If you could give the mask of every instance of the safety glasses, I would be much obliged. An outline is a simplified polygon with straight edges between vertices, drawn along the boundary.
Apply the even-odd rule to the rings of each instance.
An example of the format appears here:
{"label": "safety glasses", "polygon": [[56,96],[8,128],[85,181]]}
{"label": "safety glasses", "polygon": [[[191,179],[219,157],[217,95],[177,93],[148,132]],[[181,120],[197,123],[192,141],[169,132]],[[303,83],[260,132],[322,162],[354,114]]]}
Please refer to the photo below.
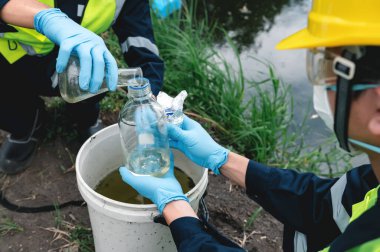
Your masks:
{"label": "safety glasses", "polygon": [[307,71],[309,79],[313,85],[335,85],[338,77],[341,77],[345,79],[350,80],[354,77],[356,69],[355,63],[341,56],[341,54],[344,48],[342,47],[331,47],[327,48],[312,48],[307,51]]}
{"label": "safety glasses", "polygon": [[[365,80],[366,74],[362,80],[362,81],[354,79],[356,70],[358,75],[363,75],[363,66],[358,66],[352,61],[341,56],[344,49],[343,47],[330,47],[328,48],[312,48],[307,51],[307,69],[308,77],[312,85],[319,85],[326,86],[327,91],[328,90],[336,91],[336,84],[339,77],[351,81],[358,81],[359,83],[353,85],[353,91],[362,91],[364,90],[378,87],[380,84],[370,82],[366,83],[369,80]],[[353,47],[350,49],[356,49],[357,54],[361,54],[360,47]],[[371,66],[365,65],[364,67],[367,69]],[[380,80],[380,72],[379,74],[379,78],[373,78]]]}
{"label": "safety glasses", "polygon": [[333,50],[327,50],[324,48],[315,48],[307,50],[307,71],[308,77],[310,81],[313,85],[335,85],[337,80],[338,76],[334,71],[334,60],[338,57],[340,52],[338,48]]}

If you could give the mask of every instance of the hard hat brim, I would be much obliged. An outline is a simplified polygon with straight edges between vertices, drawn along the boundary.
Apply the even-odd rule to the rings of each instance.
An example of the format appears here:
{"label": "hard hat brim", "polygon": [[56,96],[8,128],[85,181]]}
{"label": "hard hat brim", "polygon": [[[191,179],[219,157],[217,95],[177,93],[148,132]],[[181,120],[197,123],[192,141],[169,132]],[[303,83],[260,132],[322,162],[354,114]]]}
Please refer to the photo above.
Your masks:
{"label": "hard hat brim", "polygon": [[339,46],[362,45],[380,45],[380,36],[378,35],[371,37],[365,36],[367,37],[351,36],[347,35],[343,37],[323,38],[314,36],[305,28],[286,38],[281,41],[276,45],[276,49],[280,50],[295,49],[311,48],[320,47],[335,47]]}
{"label": "hard hat brim", "polygon": [[276,49],[280,50],[295,49],[297,49],[319,47],[323,46],[324,47],[331,45],[333,41],[330,41],[333,39],[319,38],[314,36],[310,34],[310,33],[306,28],[304,29],[299,31],[294,34],[293,34],[279,42],[276,46]]}

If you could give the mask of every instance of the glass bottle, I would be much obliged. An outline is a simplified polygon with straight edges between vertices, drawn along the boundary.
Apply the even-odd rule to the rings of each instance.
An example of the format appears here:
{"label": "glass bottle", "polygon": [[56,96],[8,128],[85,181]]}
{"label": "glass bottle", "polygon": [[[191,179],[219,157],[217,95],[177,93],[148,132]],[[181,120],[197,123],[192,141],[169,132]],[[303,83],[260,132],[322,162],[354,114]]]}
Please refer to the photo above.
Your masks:
{"label": "glass bottle", "polygon": [[128,83],[128,95],[129,99],[120,113],[118,123],[120,131],[122,148],[124,155],[124,163],[125,167],[135,174],[140,175],[162,176],[169,170],[170,164],[170,151],[166,125],[166,116],[164,110],[157,102],[151,92],[149,80],[145,78],[130,80]]}
{"label": "glass bottle", "polygon": [[[104,80],[102,84],[97,93],[92,93],[88,91],[82,90],[79,85],[79,79],[80,67],[79,58],[72,55],[69,60],[68,64],[64,72],[58,74],[58,82],[61,95],[64,100],[70,103],[75,103],[86,99],[98,94],[108,91],[108,88]],[[137,78],[142,78],[143,74],[141,68],[137,67],[138,68],[122,68],[118,69],[118,80],[117,87],[126,87],[129,80]]]}

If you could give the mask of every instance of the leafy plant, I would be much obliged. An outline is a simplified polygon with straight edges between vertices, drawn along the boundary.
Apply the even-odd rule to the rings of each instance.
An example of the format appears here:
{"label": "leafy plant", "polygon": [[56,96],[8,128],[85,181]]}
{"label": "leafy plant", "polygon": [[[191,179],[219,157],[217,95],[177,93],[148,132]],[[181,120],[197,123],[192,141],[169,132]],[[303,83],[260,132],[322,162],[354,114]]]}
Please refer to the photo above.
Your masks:
{"label": "leafy plant", "polygon": [[18,224],[8,217],[7,217],[0,219],[0,237],[2,237],[12,232],[21,232],[24,230],[23,227]]}
{"label": "leafy plant", "polygon": [[252,227],[254,222],[262,211],[263,209],[262,207],[258,207],[252,214],[248,219],[244,227],[245,231],[246,230]]}
{"label": "leafy plant", "polygon": [[[336,161],[342,158],[345,154],[336,152],[335,158],[330,154],[328,159],[326,155],[319,147],[305,146],[304,137],[307,133],[306,124],[296,125],[293,119],[293,100],[290,86],[286,84],[278,77],[274,68],[270,63],[254,58],[267,69],[266,77],[262,80],[247,79],[244,72],[238,51],[226,32],[224,32],[226,45],[230,47],[234,53],[236,65],[232,66],[229,62],[213,44],[215,32],[222,30],[217,23],[209,23],[206,13],[204,19],[196,19],[196,7],[197,1],[190,1],[182,13],[178,13],[167,19],[153,19],[154,30],[156,35],[156,41],[166,65],[164,91],[173,96],[185,89],[189,95],[185,102],[185,112],[202,123],[217,141],[235,151],[257,161],[278,167],[290,167],[302,170],[320,172],[315,168],[326,162],[335,170]],[[331,143],[327,143],[323,145],[328,149]],[[306,117],[308,111],[305,111],[305,121]]]}
{"label": "leafy plant", "polygon": [[70,230],[69,235],[69,240],[79,245],[79,251],[84,252],[93,252],[94,250],[94,246],[93,237],[91,229],[84,227],[80,225],[76,225]]}

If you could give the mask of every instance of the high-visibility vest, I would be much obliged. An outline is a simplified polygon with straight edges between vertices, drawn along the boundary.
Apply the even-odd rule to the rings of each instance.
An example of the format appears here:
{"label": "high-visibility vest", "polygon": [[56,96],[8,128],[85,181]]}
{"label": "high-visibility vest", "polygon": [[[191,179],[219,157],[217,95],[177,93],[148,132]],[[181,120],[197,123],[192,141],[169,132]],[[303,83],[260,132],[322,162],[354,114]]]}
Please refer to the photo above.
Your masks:
{"label": "high-visibility vest", "polygon": [[[372,207],[374,206],[378,199],[378,193],[380,186],[379,184],[379,186],[367,192],[365,196],[363,201],[357,203],[352,206],[352,215],[350,219],[350,223],[355,220]],[[359,252],[376,251],[380,251],[380,237],[378,238],[377,238],[357,246],[349,250],[351,252]],[[320,252],[326,252],[330,251],[330,247],[328,247],[324,249]]]}
{"label": "high-visibility vest", "polygon": [[[12,25],[11,26],[18,31],[14,32],[11,31],[0,33],[0,52],[11,64],[15,62],[25,55],[45,55],[52,51],[55,45],[46,37],[35,30]],[[115,22],[120,12],[125,0],[88,0],[87,2],[79,3],[81,1],[66,2],[65,5],[69,5],[72,4],[69,9],[75,10],[76,13],[65,13],[70,17],[76,16],[81,21],[80,25],[98,34],[104,32]],[[40,2],[52,7],[58,8],[61,6],[54,6],[54,0],[40,0]]]}

